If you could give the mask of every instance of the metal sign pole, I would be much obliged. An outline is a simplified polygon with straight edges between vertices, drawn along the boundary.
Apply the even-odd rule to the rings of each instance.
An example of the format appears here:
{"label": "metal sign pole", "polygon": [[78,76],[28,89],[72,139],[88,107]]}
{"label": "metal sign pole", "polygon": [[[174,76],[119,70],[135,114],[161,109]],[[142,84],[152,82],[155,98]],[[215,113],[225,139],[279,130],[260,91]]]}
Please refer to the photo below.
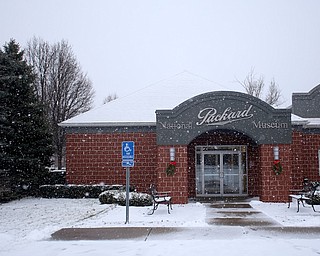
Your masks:
{"label": "metal sign pole", "polygon": [[125,224],[129,224],[129,197],[130,181],[130,168],[128,167],[126,167],[126,220]]}
{"label": "metal sign pole", "polygon": [[125,224],[128,224],[129,222],[129,203],[130,197],[129,199],[130,181],[130,167],[134,167],[134,141],[123,141],[122,144],[122,167],[126,167],[126,220]]}

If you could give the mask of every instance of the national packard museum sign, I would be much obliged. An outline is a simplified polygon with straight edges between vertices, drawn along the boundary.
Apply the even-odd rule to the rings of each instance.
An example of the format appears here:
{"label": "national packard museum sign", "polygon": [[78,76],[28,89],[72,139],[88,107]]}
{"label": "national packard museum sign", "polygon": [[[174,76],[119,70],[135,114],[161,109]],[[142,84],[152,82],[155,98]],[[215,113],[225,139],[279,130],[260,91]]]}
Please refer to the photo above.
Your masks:
{"label": "national packard museum sign", "polygon": [[287,144],[291,143],[291,109],[275,109],[258,98],[245,94],[237,92],[223,91],[225,92],[212,92],[203,94],[187,100],[171,110],[156,110],[157,124],[157,141],[158,145],[184,145],[188,144],[199,135],[212,130],[228,130],[240,132],[252,138],[258,144]]}

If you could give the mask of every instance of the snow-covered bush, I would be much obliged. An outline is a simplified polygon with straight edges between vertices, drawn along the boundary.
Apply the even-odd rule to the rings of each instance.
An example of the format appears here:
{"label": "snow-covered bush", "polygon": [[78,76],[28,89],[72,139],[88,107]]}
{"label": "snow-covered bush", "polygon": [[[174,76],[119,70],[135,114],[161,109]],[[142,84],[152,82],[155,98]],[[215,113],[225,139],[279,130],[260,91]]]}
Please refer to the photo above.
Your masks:
{"label": "snow-covered bush", "polygon": [[102,192],[99,196],[99,200],[101,204],[117,204],[118,202],[118,196],[116,196],[120,194],[119,190],[109,190],[111,191],[106,191]]}
{"label": "snow-covered bush", "polygon": [[[122,206],[126,206],[126,193],[122,191],[116,190],[109,190],[111,191],[106,191],[101,193],[99,196],[99,200],[101,204],[118,204]],[[129,205],[132,206],[151,206],[153,202],[152,203],[152,198],[149,194],[143,193],[134,192],[130,192],[129,195],[130,196],[129,201]]]}

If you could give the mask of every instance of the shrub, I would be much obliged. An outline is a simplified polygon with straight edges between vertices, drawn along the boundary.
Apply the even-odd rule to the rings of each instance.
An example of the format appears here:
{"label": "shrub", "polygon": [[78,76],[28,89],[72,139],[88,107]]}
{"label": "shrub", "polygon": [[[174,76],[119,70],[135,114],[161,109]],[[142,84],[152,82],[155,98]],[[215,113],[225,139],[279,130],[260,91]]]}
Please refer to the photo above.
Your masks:
{"label": "shrub", "polygon": [[[122,191],[116,190],[112,191],[108,191],[102,192],[99,196],[99,200],[101,204],[118,204],[122,206],[126,206],[126,193]],[[129,205],[132,206],[151,206],[153,203],[152,198],[149,194],[143,193],[134,192],[130,192],[129,197],[130,195],[129,201]]]}
{"label": "shrub", "polygon": [[115,195],[115,194],[119,194],[119,190],[113,190],[115,191],[110,190],[108,191],[102,192],[99,196],[99,200],[101,204],[118,204],[118,199]]}
{"label": "shrub", "polygon": [[20,198],[20,195],[17,194],[13,192],[9,191],[3,191],[5,192],[0,192],[0,203],[6,203]]}
{"label": "shrub", "polygon": [[47,177],[45,185],[46,184],[50,185],[61,184],[66,184],[66,172],[63,170],[59,170],[61,171],[51,171],[48,173],[48,177]]}
{"label": "shrub", "polygon": [[320,205],[320,195],[314,195],[314,196],[309,199],[310,200],[306,200],[306,203],[310,205]]}
{"label": "shrub", "polygon": [[44,186],[40,186],[39,192],[39,196],[41,197],[48,198],[98,198],[101,193],[101,192],[111,190],[120,190],[125,189],[125,187],[121,185],[42,185]]}

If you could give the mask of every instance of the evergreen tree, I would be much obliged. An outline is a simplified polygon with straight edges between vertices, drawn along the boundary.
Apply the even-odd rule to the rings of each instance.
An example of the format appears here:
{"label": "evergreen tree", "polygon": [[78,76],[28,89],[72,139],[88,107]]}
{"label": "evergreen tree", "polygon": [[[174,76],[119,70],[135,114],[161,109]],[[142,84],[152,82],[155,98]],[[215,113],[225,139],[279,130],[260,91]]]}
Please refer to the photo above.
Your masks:
{"label": "evergreen tree", "polygon": [[33,192],[39,185],[43,183],[48,173],[46,167],[50,166],[52,153],[52,139],[46,119],[44,115],[44,109],[38,100],[33,85],[35,77],[30,66],[24,61],[23,52],[15,41],[11,40],[8,44],[4,46],[4,51],[0,50],[0,100],[1,104],[0,109],[0,170],[6,170],[10,177],[14,190],[23,188]]}

